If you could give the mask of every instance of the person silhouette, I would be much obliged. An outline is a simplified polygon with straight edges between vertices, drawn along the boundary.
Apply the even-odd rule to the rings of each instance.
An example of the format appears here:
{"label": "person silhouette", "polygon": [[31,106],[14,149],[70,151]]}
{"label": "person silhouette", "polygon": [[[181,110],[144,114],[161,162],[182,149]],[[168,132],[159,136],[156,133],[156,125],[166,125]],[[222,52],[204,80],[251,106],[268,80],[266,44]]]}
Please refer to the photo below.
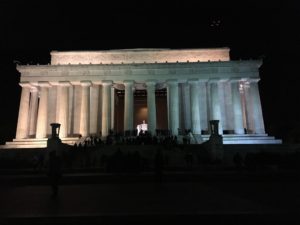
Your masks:
{"label": "person silhouette", "polygon": [[62,175],[61,168],[61,158],[58,156],[56,151],[50,151],[49,154],[49,169],[48,174],[50,183],[52,190],[52,198],[56,198],[58,194],[58,187],[59,181]]}

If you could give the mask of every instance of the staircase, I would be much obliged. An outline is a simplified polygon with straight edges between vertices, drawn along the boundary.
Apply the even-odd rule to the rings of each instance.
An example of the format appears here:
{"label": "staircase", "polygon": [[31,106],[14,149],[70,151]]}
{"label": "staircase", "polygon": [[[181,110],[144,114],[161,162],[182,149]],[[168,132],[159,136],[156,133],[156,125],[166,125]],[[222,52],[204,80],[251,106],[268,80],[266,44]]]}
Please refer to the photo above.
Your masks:
{"label": "staircase", "polygon": [[[46,148],[47,146],[47,138],[38,138],[40,139],[34,138],[28,138],[26,139],[13,139],[13,141],[11,142],[6,142],[6,144],[4,145],[0,145],[0,149],[8,149],[27,148]],[[61,138],[63,144],[73,145],[81,138],[77,137],[69,137],[65,138]]]}
{"label": "staircase", "polygon": [[[222,135],[223,139],[223,144],[282,144],[282,140],[278,139],[274,139],[276,138],[272,136],[268,136],[268,134],[239,134],[241,135],[235,134],[224,134]],[[210,135],[202,135],[203,141],[208,141]]]}

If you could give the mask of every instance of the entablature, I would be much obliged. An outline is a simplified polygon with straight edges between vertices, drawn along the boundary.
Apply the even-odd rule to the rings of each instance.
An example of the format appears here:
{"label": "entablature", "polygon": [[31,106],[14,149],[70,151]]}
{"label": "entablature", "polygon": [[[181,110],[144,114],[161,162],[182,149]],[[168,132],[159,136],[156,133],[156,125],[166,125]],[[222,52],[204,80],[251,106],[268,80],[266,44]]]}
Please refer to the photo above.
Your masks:
{"label": "entablature", "polygon": [[75,81],[84,79],[85,80],[109,80],[120,81],[129,79],[139,81],[143,81],[149,79],[165,80],[168,79],[177,79],[181,80],[197,78],[202,79],[240,77],[259,77],[258,69],[261,64],[261,60],[251,60],[247,61],[212,62],[186,63],[168,63],[146,64],[132,64],[95,65],[40,65],[18,66],[17,68],[21,75],[21,81],[45,81],[68,80]]}

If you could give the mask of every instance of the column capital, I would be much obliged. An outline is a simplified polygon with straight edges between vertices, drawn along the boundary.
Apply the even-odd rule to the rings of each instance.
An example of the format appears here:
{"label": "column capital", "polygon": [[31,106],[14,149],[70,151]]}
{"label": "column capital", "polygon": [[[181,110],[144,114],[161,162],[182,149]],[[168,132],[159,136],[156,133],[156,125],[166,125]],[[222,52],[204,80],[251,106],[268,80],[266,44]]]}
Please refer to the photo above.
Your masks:
{"label": "column capital", "polygon": [[58,86],[68,87],[72,85],[71,84],[69,81],[59,81],[58,84]]}
{"label": "column capital", "polygon": [[158,80],[146,80],[145,83],[147,86],[152,85],[156,85],[157,81]]}
{"label": "column capital", "polygon": [[208,82],[209,84],[214,83],[219,83],[220,81],[220,79],[218,78],[212,78],[214,79],[209,79]]}
{"label": "column capital", "polygon": [[129,84],[134,84],[134,80],[125,80],[123,81],[124,85],[126,84],[131,85]]}
{"label": "column capital", "polygon": [[112,87],[118,90],[124,90],[124,85],[119,83],[113,83]]}
{"label": "column capital", "polygon": [[260,80],[260,78],[250,78],[245,81],[248,81],[250,83],[258,83]]}
{"label": "column capital", "polygon": [[191,84],[197,84],[199,81],[199,79],[194,79],[196,78],[192,79],[188,79],[187,82]]}
{"label": "column capital", "polygon": [[108,86],[113,84],[114,83],[110,80],[103,80],[102,83],[103,86]]}
{"label": "column capital", "polygon": [[227,78],[223,78],[219,79],[219,81],[225,83],[223,82],[227,82],[231,79]]}
{"label": "column capital", "polygon": [[32,86],[30,89],[30,92],[33,93],[34,92],[38,92],[38,88],[36,86]]}
{"label": "column capital", "polygon": [[237,83],[243,81],[239,78],[231,78],[229,81],[229,83]]}
{"label": "column capital", "polygon": [[170,79],[166,80],[166,83],[169,84],[173,85],[178,84],[178,80],[176,79]]}
{"label": "column capital", "polygon": [[92,85],[101,85],[103,83],[100,81],[92,81]]}
{"label": "column capital", "polygon": [[45,81],[39,81],[38,84],[38,86],[43,87],[51,87],[51,84],[49,82]]}
{"label": "column capital", "polygon": [[19,85],[23,88],[30,88],[33,86],[29,83],[31,82],[26,82],[28,81],[24,82],[20,82]]}
{"label": "column capital", "polygon": [[88,87],[92,85],[91,81],[83,80],[85,81],[82,81],[80,82],[81,86]]}
{"label": "column capital", "polygon": [[202,83],[207,83],[208,81],[208,79],[199,79],[199,82]]}

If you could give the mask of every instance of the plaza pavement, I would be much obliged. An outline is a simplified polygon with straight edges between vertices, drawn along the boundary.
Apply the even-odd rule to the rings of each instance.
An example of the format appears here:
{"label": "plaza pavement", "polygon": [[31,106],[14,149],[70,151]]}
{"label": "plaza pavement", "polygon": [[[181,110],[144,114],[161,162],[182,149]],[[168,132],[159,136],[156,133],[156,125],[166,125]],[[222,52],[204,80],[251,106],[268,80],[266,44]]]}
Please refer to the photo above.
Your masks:
{"label": "plaza pavement", "polygon": [[298,218],[300,214],[300,181],[298,173],[282,173],[214,172],[169,172],[164,175],[163,182],[156,182],[152,173],[132,174],[119,174],[81,173],[65,174],[60,185],[59,194],[56,199],[51,198],[51,190],[47,183],[47,178],[44,174],[0,175],[0,224],[145,224],[156,224],[160,223],[177,224],[188,224],[204,222],[209,224],[293,224],[300,221]]}

